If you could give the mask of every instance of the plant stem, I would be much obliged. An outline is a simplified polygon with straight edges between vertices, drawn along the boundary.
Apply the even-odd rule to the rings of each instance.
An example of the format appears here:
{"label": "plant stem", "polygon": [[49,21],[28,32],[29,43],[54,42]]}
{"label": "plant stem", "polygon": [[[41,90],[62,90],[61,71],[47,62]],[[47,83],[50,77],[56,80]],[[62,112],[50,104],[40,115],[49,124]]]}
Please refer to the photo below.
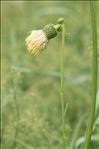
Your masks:
{"label": "plant stem", "polygon": [[85,140],[84,149],[88,149],[90,143],[91,137],[93,126],[95,116],[96,102],[97,85],[97,74],[98,70],[96,69],[98,69],[97,58],[97,35],[96,20],[96,16],[95,9],[96,11],[95,3],[94,1],[90,1],[90,5],[91,19],[92,32],[93,48],[92,63],[92,95],[91,108],[89,114],[89,118],[87,127],[86,132],[86,136]]}
{"label": "plant stem", "polygon": [[61,84],[60,89],[61,103],[61,108],[62,112],[61,110],[62,114],[62,133],[63,137],[62,138],[63,144],[63,148],[61,149],[65,149],[66,148],[66,144],[65,129],[65,118],[64,113],[65,113],[64,98],[64,46],[65,32],[65,26],[63,22],[62,27],[62,36],[61,51]]}
{"label": "plant stem", "polygon": [[70,141],[69,149],[74,149],[75,148],[75,144],[77,139],[79,135],[80,130],[82,125],[83,120],[85,119],[85,115],[79,119],[75,128],[74,127],[74,131]]}

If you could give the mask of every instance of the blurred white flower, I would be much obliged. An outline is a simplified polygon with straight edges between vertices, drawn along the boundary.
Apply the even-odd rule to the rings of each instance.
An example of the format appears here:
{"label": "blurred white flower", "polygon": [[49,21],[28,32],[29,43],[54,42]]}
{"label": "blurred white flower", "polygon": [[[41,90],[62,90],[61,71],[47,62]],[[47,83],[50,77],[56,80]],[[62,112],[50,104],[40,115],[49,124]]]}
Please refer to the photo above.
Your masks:
{"label": "blurred white flower", "polygon": [[35,56],[36,55],[40,54],[46,47],[48,43],[48,41],[47,36],[43,30],[33,30],[28,37],[27,37],[25,41],[26,41],[27,48],[29,52]]}

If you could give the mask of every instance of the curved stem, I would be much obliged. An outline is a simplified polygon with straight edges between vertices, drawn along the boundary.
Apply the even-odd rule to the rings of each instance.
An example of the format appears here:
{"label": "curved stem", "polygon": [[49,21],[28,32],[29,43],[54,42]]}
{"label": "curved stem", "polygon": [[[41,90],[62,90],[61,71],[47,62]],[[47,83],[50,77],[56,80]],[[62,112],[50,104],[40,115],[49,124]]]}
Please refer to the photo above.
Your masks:
{"label": "curved stem", "polygon": [[96,20],[96,16],[95,9],[96,11],[95,3],[94,1],[90,1],[90,6],[91,18],[92,32],[93,48],[92,64],[92,95],[91,108],[89,114],[89,118],[87,127],[86,132],[86,136],[85,140],[84,149],[88,149],[90,143],[91,137],[93,126],[95,116],[96,102],[97,85],[97,70],[98,72],[97,68],[98,70],[97,61],[97,35]]}
{"label": "curved stem", "polygon": [[61,80],[60,84],[61,82],[60,86],[61,84],[60,88],[61,102],[61,108],[62,112],[61,110],[62,114],[62,131],[63,135],[62,133],[63,137],[62,139],[63,143],[63,149],[67,148],[66,147],[66,143],[65,128],[65,118],[64,113],[65,113],[64,98],[64,46],[65,32],[65,27],[64,22],[61,27],[62,27],[62,36],[61,51]]}
{"label": "curved stem", "polygon": [[83,120],[85,119],[85,115],[79,119],[77,123],[75,128],[74,129],[73,135],[71,137],[69,148],[70,149],[72,149],[77,148],[75,146],[77,138],[78,138],[79,134],[82,124]]}

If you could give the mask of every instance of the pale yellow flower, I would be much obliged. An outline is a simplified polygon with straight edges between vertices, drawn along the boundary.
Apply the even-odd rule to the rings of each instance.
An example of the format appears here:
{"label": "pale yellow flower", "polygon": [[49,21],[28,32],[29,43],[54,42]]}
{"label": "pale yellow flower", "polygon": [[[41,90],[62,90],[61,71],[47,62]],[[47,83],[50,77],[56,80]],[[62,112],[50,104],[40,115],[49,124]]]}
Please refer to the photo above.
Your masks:
{"label": "pale yellow flower", "polygon": [[46,47],[50,39],[55,38],[53,37],[57,36],[57,31],[59,27],[56,26],[58,25],[54,26],[53,24],[50,24],[46,25],[43,29],[39,30],[33,30],[30,34],[26,39],[25,41],[26,41],[27,48],[29,52],[35,56],[36,55],[40,54]]}
{"label": "pale yellow flower", "polygon": [[33,30],[30,34],[26,39],[25,41],[26,41],[27,48],[29,52],[35,56],[36,55],[40,54],[46,47],[48,43],[48,40],[46,35],[44,31],[42,30]]}

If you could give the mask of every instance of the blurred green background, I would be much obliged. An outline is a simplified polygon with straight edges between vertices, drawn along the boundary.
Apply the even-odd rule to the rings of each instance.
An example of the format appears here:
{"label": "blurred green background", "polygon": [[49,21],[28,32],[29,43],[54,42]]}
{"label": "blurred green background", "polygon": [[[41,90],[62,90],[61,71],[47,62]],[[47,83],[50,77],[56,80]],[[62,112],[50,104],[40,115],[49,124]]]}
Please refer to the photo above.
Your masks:
{"label": "blurred green background", "polygon": [[[1,19],[2,47],[1,55],[2,69],[1,73],[2,77],[2,87],[2,149],[62,149],[62,137],[61,114],[60,89],[60,57],[61,37],[61,33],[58,34],[58,36],[50,41],[46,50],[42,54],[37,57],[31,56],[28,52],[25,45],[25,39],[30,31],[34,29],[42,29],[46,25],[50,23],[56,24],[58,18],[63,17],[65,20],[66,29],[65,44],[65,78],[64,82],[65,86],[65,102],[68,103],[68,108],[65,121],[66,123],[67,149],[71,149],[70,145],[75,149],[81,149],[84,139],[85,132],[91,100],[91,79],[92,49],[91,26],[89,3],[87,2],[79,1],[75,2],[71,1],[48,1],[31,2],[21,1],[9,2],[5,1],[7,2],[2,2],[1,9],[2,15]],[[94,125],[93,135],[91,144],[90,149],[99,149],[99,86],[98,84],[96,117]],[[97,11],[99,8],[99,2],[97,2]],[[99,21],[97,21],[97,28],[99,25]],[[98,38],[99,36],[99,27],[98,29]],[[98,10],[97,12],[97,17],[99,15]]]}

